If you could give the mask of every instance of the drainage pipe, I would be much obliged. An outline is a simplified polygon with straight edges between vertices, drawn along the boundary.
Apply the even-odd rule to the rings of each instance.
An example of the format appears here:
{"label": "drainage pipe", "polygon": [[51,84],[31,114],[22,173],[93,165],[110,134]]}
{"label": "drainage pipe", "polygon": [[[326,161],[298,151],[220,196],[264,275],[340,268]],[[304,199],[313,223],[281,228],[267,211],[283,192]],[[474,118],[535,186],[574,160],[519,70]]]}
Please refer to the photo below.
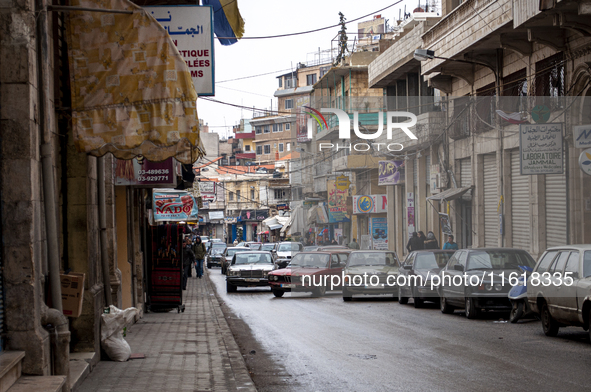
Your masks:
{"label": "drainage pipe", "polygon": [[112,305],[112,298],[110,280],[110,272],[108,255],[107,236],[106,201],[105,178],[105,165],[104,163],[105,157],[98,157],[97,174],[98,200],[99,226],[100,232],[101,261],[103,276],[103,280],[105,296],[105,306],[109,306]]}
{"label": "drainage pipe", "polygon": [[55,334],[51,337],[54,344],[52,352],[53,358],[53,375],[59,375],[66,376],[66,381],[62,390],[62,392],[69,392],[70,388],[70,377],[69,373],[70,353],[70,341],[71,335],[69,329],[68,319],[63,315],[62,311],[56,309],[43,306],[41,320],[42,325],[47,326],[49,323],[55,330]]}

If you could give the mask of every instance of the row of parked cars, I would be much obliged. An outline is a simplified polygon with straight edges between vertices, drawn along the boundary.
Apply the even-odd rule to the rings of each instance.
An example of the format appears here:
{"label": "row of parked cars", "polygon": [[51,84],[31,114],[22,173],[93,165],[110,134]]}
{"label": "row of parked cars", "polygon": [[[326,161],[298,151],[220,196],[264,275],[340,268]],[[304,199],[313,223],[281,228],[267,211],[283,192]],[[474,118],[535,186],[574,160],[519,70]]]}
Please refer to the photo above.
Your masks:
{"label": "row of parked cars", "polygon": [[[351,301],[355,295],[390,295],[404,306],[411,298],[415,307],[422,307],[425,302],[437,302],[442,313],[452,313],[457,309],[463,309],[467,318],[477,318],[482,312],[509,311],[512,323],[527,314],[541,318],[544,334],[555,337],[561,327],[578,326],[590,331],[591,315],[591,245],[573,245],[551,248],[544,252],[537,262],[525,250],[505,248],[462,249],[457,251],[443,250],[424,250],[411,252],[402,262],[394,251],[353,251],[340,245],[305,249],[300,243],[283,243],[290,254],[279,254],[280,244],[269,245],[272,249],[244,247],[227,248],[225,268],[227,291],[234,292],[240,287],[270,286],[275,297],[281,297],[287,292],[309,292],[318,297],[331,290],[342,291],[343,301]],[[523,295],[512,295],[519,290]]]}

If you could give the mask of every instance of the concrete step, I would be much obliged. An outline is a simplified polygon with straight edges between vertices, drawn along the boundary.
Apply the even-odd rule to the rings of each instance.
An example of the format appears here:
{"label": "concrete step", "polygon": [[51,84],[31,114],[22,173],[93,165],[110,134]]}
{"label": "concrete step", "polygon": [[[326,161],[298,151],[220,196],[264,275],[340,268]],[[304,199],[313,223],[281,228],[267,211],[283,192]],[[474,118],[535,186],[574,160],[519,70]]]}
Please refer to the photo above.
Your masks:
{"label": "concrete step", "polygon": [[70,360],[69,367],[70,390],[74,392],[77,390],[84,380],[88,375],[90,371],[90,363],[85,360],[81,359],[73,359],[75,360]]}
{"label": "concrete step", "polygon": [[66,376],[23,376],[18,379],[10,389],[8,389],[8,392],[60,392],[66,381]]}
{"label": "concrete step", "polygon": [[22,366],[22,361],[25,355],[25,351],[5,351],[0,354],[0,392],[4,392],[8,391],[19,378],[21,376]]}

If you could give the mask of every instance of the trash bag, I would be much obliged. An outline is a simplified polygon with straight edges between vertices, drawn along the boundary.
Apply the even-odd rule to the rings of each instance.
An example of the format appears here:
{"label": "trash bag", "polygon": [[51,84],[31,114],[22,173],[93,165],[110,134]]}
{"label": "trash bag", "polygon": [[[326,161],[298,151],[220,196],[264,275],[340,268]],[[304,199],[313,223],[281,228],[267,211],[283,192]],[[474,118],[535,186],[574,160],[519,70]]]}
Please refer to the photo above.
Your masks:
{"label": "trash bag", "polygon": [[111,304],[109,313],[102,314],[101,321],[101,345],[111,360],[116,361],[127,361],[131,354],[131,349],[129,345],[125,340],[122,332],[124,328],[132,322],[138,313],[138,309],[132,307],[124,310],[120,310]]}

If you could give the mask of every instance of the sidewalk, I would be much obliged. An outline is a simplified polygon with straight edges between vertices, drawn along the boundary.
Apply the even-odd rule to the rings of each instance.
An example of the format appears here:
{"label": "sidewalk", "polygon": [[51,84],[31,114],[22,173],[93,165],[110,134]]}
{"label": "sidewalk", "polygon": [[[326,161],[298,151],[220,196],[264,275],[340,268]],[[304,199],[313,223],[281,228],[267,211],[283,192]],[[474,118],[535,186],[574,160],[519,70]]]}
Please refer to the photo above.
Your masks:
{"label": "sidewalk", "polygon": [[214,293],[214,288],[206,272],[202,279],[189,278],[188,289],[184,292],[186,309],[184,313],[179,313],[175,310],[163,313],[148,313],[128,330],[126,338],[131,347],[133,353],[144,353],[146,358],[123,362],[101,361],[94,369],[76,392],[139,391],[145,392],[156,391],[213,391],[217,392],[230,391],[256,391],[238,347],[224,317],[219,303]]}

